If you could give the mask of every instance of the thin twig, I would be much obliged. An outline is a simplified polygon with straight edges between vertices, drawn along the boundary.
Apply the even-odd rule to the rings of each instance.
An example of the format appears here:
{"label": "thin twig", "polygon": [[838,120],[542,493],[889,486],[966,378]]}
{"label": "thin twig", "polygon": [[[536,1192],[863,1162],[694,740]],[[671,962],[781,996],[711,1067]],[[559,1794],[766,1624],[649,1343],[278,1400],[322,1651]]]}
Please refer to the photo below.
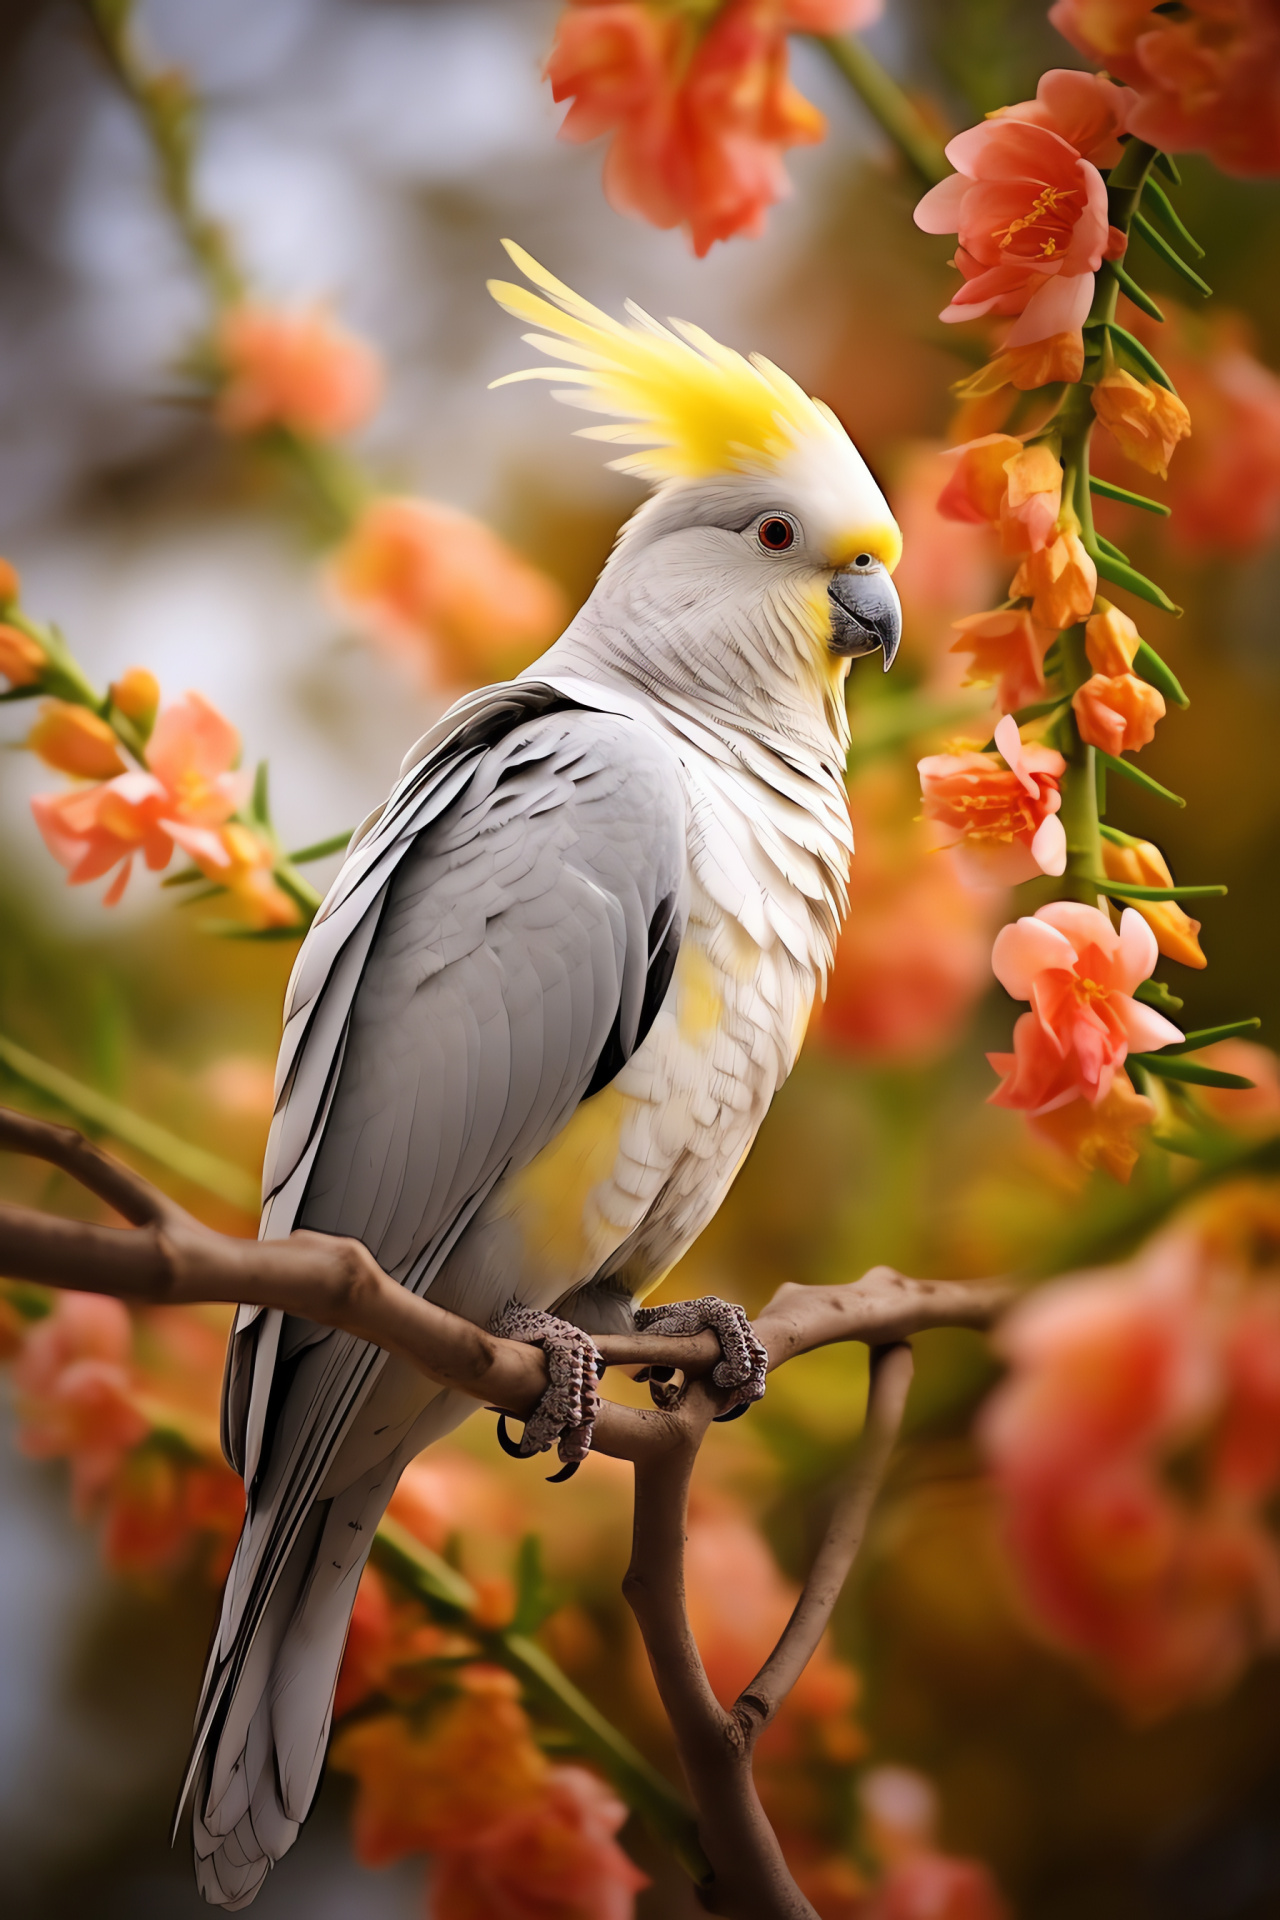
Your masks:
{"label": "thin twig", "polygon": [[873,1350],[865,1424],[847,1478],[795,1608],[772,1654],[736,1703],[735,1712],[752,1726],[753,1740],[774,1717],[816,1651],[864,1539],[871,1510],[880,1489],[901,1425],[913,1373],[913,1357],[909,1346],[902,1344]]}

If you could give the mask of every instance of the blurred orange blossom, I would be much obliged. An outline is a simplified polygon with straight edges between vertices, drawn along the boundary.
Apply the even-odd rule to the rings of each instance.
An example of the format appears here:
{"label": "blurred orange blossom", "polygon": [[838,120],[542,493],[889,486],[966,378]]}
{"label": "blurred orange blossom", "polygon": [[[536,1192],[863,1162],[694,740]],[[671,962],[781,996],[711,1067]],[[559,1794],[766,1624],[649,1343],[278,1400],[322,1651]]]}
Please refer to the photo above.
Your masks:
{"label": "blurred orange blossom", "polygon": [[305,436],[328,440],[361,426],[376,408],[382,392],[382,370],[376,353],[318,307],[292,312],[247,303],[225,312],[218,325],[215,346],[224,379],[213,406],[217,422],[228,434],[244,435],[279,426]]}
{"label": "blurred orange blossom", "polygon": [[559,20],[546,70],[556,102],[571,101],[560,136],[579,143],[612,134],[604,172],[605,192],[614,206],[665,229],[683,224],[698,255],[735,234],[759,235],[768,208],[790,191],[781,155],[791,145],[816,143],[825,135],[825,118],[789,83],[787,37],[790,30],[828,34],[865,27],[880,15],[882,0],[723,0],[719,6],[661,4],[661,0],[571,0]]}
{"label": "blurred orange blossom", "polygon": [[1044,658],[1058,631],[1037,618],[1032,608],[1007,608],[965,616],[952,624],[962,637],[952,644],[952,653],[971,655],[964,685],[996,685],[998,706],[1008,714],[1039,699],[1045,693]]}
{"label": "blurred orange blossom", "polygon": [[938,512],[947,518],[984,523],[999,527],[1003,551],[1010,555],[1041,551],[1055,537],[1061,504],[1062,469],[1059,460],[1046,444],[1024,446],[1021,440],[1009,434],[995,432],[950,450],[957,459],[956,470],[938,500]]}
{"label": "blurred orange blossom", "polygon": [[1225,172],[1252,175],[1280,172],[1280,19],[1271,0],[1189,0],[1173,9],[1155,5],[1155,0],[1055,0],[1048,18],[1074,47],[1137,91],[1127,124],[1137,137],[1169,152],[1204,152]]}
{"label": "blurred orange blossom", "polygon": [[487,526],[452,507],[406,497],[387,497],[368,505],[329,563],[328,583],[340,607],[375,639],[409,659],[432,686],[445,689],[476,684],[519,665],[559,633],[567,613],[562,592],[548,577],[519,557]]}
{"label": "blurred orange blossom", "polygon": [[1118,933],[1102,910],[1070,901],[1054,901],[1000,929],[992,953],[992,969],[1012,998],[1031,1001],[1031,1011],[1019,1017],[1014,1030],[1014,1053],[987,1056],[1003,1080],[991,1103],[1041,1114],[1081,1098],[1095,1104],[1105,1098],[1130,1049],[1156,1050],[1183,1037],[1162,1014],[1132,997],[1134,988],[1151,975],[1158,953],[1155,937],[1140,915],[1130,908],[1123,912]]}

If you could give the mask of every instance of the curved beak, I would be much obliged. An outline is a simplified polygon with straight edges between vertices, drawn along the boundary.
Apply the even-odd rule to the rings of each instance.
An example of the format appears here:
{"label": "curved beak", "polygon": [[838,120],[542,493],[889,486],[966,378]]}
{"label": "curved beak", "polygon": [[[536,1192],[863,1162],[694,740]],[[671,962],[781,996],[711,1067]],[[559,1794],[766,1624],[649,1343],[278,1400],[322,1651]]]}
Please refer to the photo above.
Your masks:
{"label": "curved beak", "polygon": [[888,573],[880,569],[868,572],[842,569],[834,573],[828,588],[832,618],[831,650],[843,656],[857,657],[882,649],[884,672],[892,665],[901,640],[902,618],[900,601]]}

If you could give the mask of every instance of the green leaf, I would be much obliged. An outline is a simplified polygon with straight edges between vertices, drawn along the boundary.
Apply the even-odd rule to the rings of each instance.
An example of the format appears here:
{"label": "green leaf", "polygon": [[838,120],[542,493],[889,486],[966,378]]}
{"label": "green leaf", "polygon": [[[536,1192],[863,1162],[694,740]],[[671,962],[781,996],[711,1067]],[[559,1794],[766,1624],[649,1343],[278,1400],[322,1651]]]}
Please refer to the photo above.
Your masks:
{"label": "green leaf", "polygon": [[266,829],[270,828],[269,783],[268,762],[263,758],[256,766],[250,806],[250,815],[254,822]]}
{"label": "green leaf", "polygon": [[[1181,1011],[1184,1005],[1184,1001],[1172,993],[1165,983],[1150,979],[1139,984],[1134,992],[1134,997],[1161,1012],[1170,1015]],[[1110,837],[1110,830],[1103,828],[1103,833]]]}
{"label": "green leaf", "polygon": [[1112,338],[1119,341],[1124,351],[1130,355],[1137,365],[1159,384],[1176,395],[1176,390],[1170,378],[1153,354],[1133,335],[1116,321],[1103,321],[1098,323],[1105,328]]}
{"label": "green leaf", "polygon": [[1191,1084],[1233,1090],[1250,1090],[1257,1084],[1244,1077],[1209,1068],[1184,1059],[1165,1059],[1163,1054],[1130,1054],[1125,1065],[1132,1063],[1156,1077]]}
{"label": "green leaf", "polygon": [[187,1141],[84,1084],[0,1034],[0,1063],[13,1075],[57,1102],[78,1118],[101,1129],[181,1177],[250,1214],[257,1215],[261,1202],[259,1182],[252,1174]]}
{"label": "green leaf", "polygon": [[1261,1018],[1253,1017],[1206,1029],[1186,1033],[1181,1043],[1172,1043],[1166,1049],[1162,1049],[1162,1057],[1194,1051],[1222,1040],[1258,1030],[1262,1026]]}
{"label": "green leaf", "polygon": [[1134,661],[1134,669],[1176,706],[1186,710],[1190,702],[1177,678],[1164,660],[1144,639],[1139,645]]}
{"label": "green leaf", "polygon": [[306,932],[306,926],[300,923],[289,926],[250,927],[241,922],[227,919],[209,919],[199,923],[199,931],[212,937],[248,941],[263,941],[300,940]]}
{"label": "green leaf", "polygon": [[1181,219],[1168,196],[1158,182],[1149,176],[1143,187],[1143,199],[1149,201],[1152,209],[1176,239],[1180,241],[1198,258],[1204,258],[1205,250],[1190,232]]}
{"label": "green leaf", "polygon": [[1109,771],[1118,773],[1132,781],[1157,797],[1162,798],[1179,807],[1185,807],[1185,800],[1164,787],[1150,776],[1129,762],[1111,755],[1100,749],[1095,749],[1099,760],[1106,765]]}
{"label": "green leaf", "polygon": [[1106,263],[1121,289],[1135,306],[1157,321],[1163,323],[1164,319],[1163,313],[1152,297],[1115,261]]}
{"label": "green leaf", "polygon": [[1093,475],[1089,475],[1090,490],[1097,495],[1133,506],[1162,517],[1168,517],[1172,510],[1168,505]]}
{"label": "green leaf", "polygon": [[201,869],[195,866],[191,866],[179,870],[163,879],[160,884],[163,889],[169,889],[189,885],[205,878]]}
{"label": "green leaf", "polygon": [[344,832],[285,855],[289,863],[296,866],[318,861],[335,853],[344,852],[352,837],[351,832]]}
{"label": "green leaf", "polygon": [[531,1533],[522,1537],[517,1550],[516,1571],[516,1607],[512,1622],[513,1631],[523,1634],[534,1634],[555,1609],[557,1602],[547,1582],[542,1560],[541,1543],[538,1535]]}
{"label": "green leaf", "polygon": [[1228,890],[1225,885],[1160,886],[1126,882],[1106,878],[1092,877],[1089,881],[1102,891],[1119,898],[1153,901],[1166,901],[1225,896]]}
{"label": "green leaf", "polygon": [[1176,616],[1182,614],[1182,609],[1170,600],[1160,587],[1125,562],[1114,558],[1100,547],[1095,534],[1093,545],[1089,548],[1100,576],[1164,611]]}
{"label": "green leaf", "polygon": [[1095,533],[1094,538],[1100,550],[1114,560],[1125,566],[1131,565],[1127,554],[1115,544],[1100,534]]}
{"label": "green leaf", "polygon": [[1183,260],[1173,247],[1140,211],[1133,215],[1132,225],[1156,254],[1178,273],[1204,297],[1211,297],[1212,290],[1199,274]]}
{"label": "green leaf", "polygon": [[1180,186],[1182,182],[1181,174],[1174,159],[1168,154],[1159,150],[1154,157],[1154,164],[1175,187]]}

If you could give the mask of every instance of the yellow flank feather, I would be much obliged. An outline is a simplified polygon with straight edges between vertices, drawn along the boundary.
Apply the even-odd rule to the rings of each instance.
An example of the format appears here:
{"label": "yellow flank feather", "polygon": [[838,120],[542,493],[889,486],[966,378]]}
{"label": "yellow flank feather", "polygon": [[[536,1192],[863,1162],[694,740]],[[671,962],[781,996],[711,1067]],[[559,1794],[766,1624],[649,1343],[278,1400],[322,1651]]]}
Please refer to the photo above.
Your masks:
{"label": "yellow flank feather", "polygon": [[723,471],[754,471],[774,467],[805,440],[848,440],[836,416],[763,356],[744,357],[690,324],[674,320],[666,328],[629,301],[630,325],[612,319],[555,278],[509,239],[502,243],[515,264],[542,294],[508,282],[489,281],[489,292],[507,312],[546,331],[523,336],[526,342],[563,364],[515,372],[492,383],[495,387],[528,379],[560,380],[571,384],[554,397],[590,411],[614,415],[613,423],[581,429],[583,437],[646,448],[610,462],[613,467],[656,481],[702,478]]}

